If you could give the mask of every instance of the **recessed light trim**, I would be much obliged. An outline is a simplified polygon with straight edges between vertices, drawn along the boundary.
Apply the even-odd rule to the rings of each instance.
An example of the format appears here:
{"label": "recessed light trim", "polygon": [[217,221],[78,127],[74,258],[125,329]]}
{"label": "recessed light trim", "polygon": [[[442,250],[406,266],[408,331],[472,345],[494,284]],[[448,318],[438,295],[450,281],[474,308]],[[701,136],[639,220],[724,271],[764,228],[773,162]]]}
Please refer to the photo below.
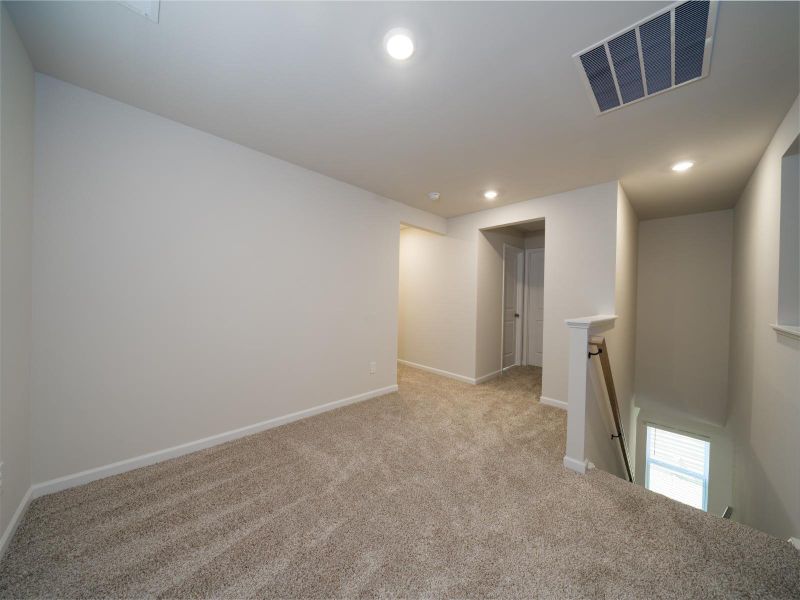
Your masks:
{"label": "recessed light trim", "polygon": [[410,58],[413,54],[415,49],[413,37],[408,30],[400,28],[396,28],[389,31],[384,38],[384,47],[387,53],[394,59],[400,61],[404,61]]}
{"label": "recessed light trim", "polygon": [[675,172],[683,172],[687,171],[693,167],[695,163],[692,161],[680,161],[672,166],[672,170]]}
{"label": "recessed light trim", "polygon": [[485,199],[490,201],[494,200],[498,197],[499,193],[495,190],[486,190],[483,195]]}

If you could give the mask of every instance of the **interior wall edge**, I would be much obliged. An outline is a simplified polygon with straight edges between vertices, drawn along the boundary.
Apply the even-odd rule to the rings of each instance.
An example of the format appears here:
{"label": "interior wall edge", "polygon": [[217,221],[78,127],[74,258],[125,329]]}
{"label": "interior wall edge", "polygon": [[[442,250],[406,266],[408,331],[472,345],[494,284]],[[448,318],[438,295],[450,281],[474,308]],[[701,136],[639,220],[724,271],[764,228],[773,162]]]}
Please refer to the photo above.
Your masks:
{"label": "interior wall edge", "polygon": [[33,499],[33,485],[27,491],[19,503],[14,512],[0,539],[0,559],[1,561],[22,520],[22,518],[26,512],[28,507]]}
{"label": "interior wall edge", "polygon": [[0,503],[0,531],[7,530],[15,523],[31,483],[32,461],[31,431],[32,259],[34,168],[35,78],[32,62],[4,3],[0,8],[2,77],[0,107],[0,128],[2,155],[0,159],[0,431],[1,498]]}

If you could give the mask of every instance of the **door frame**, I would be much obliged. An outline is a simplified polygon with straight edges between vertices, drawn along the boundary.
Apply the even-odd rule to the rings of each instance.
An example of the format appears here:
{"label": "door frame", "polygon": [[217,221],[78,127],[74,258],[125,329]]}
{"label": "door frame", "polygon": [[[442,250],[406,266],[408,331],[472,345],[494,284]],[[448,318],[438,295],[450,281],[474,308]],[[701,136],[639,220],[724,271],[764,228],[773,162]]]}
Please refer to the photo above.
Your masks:
{"label": "door frame", "polygon": [[[541,253],[544,258],[545,248],[526,248],[524,252],[524,261],[525,265],[524,274],[524,287],[523,316],[524,320],[523,335],[523,355],[522,359],[524,365],[532,365],[530,353],[530,319],[532,319],[532,311],[529,275],[529,263],[531,255]],[[542,296],[544,304],[544,271],[542,277],[543,292]],[[543,339],[542,341],[542,355],[544,354]]]}
{"label": "door frame", "polygon": [[[524,327],[524,287],[523,282],[526,270],[525,263],[525,258],[526,252],[524,248],[520,248],[511,244],[503,243],[502,277],[501,290],[501,311],[500,330],[501,334],[500,343],[500,370],[501,374],[511,367],[521,365],[522,363]],[[503,362],[504,355],[505,319],[506,262],[508,249],[512,249],[520,253],[522,257],[522,261],[518,261],[517,268],[518,275],[516,289],[515,293],[516,297],[517,311],[520,315],[515,326],[516,337],[515,344],[515,364],[508,367],[504,367]],[[522,271],[523,277],[519,278],[520,266]]]}

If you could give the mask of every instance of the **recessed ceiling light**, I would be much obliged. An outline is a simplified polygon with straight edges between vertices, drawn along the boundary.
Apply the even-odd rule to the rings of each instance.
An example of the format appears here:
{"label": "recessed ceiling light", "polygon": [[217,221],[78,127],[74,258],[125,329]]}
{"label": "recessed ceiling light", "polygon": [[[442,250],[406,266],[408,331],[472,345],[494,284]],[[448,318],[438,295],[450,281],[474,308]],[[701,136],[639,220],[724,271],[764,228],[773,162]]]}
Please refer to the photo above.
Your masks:
{"label": "recessed ceiling light", "polygon": [[684,172],[688,170],[694,166],[694,162],[690,161],[682,161],[677,163],[672,166],[672,170],[676,172]]}
{"label": "recessed ceiling light", "polygon": [[411,57],[414,51],[414,42],[409,31],[402,29],[393,29],[386,34],[385,38],[385,48],[388,54],[393,58],[397,60],[406,60]]}
{"label": "recessed ceiling light", "polygon": [[439,200],[440,196],[440,192],[429,192],[428,194],[428,198],[432,201],[434,201]]}
{"label": "recessed ceiling light", "polygon": [[498,192],[494,190],[488,190],[483,193],[485,199],[490,201],[496,199],[498,196]]}

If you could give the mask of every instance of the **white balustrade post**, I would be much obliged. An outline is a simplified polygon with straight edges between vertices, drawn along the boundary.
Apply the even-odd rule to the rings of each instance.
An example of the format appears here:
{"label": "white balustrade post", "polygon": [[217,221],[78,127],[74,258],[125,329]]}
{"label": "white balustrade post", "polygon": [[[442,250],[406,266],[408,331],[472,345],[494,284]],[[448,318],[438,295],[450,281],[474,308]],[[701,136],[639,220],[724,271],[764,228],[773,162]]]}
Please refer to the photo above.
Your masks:
{"label": "white balustrade post", "polygon": [[568,374],[568,413],[566,454],[563,461],[565,467],[582,474],[587,470],[588,460],[585,453],[585,447],[587,423],[588,367],[589,369],[588,346],[590,336],[600,328],[612,325],[617,316],[611,315],[599,315],[566,320],[570,338]]}

